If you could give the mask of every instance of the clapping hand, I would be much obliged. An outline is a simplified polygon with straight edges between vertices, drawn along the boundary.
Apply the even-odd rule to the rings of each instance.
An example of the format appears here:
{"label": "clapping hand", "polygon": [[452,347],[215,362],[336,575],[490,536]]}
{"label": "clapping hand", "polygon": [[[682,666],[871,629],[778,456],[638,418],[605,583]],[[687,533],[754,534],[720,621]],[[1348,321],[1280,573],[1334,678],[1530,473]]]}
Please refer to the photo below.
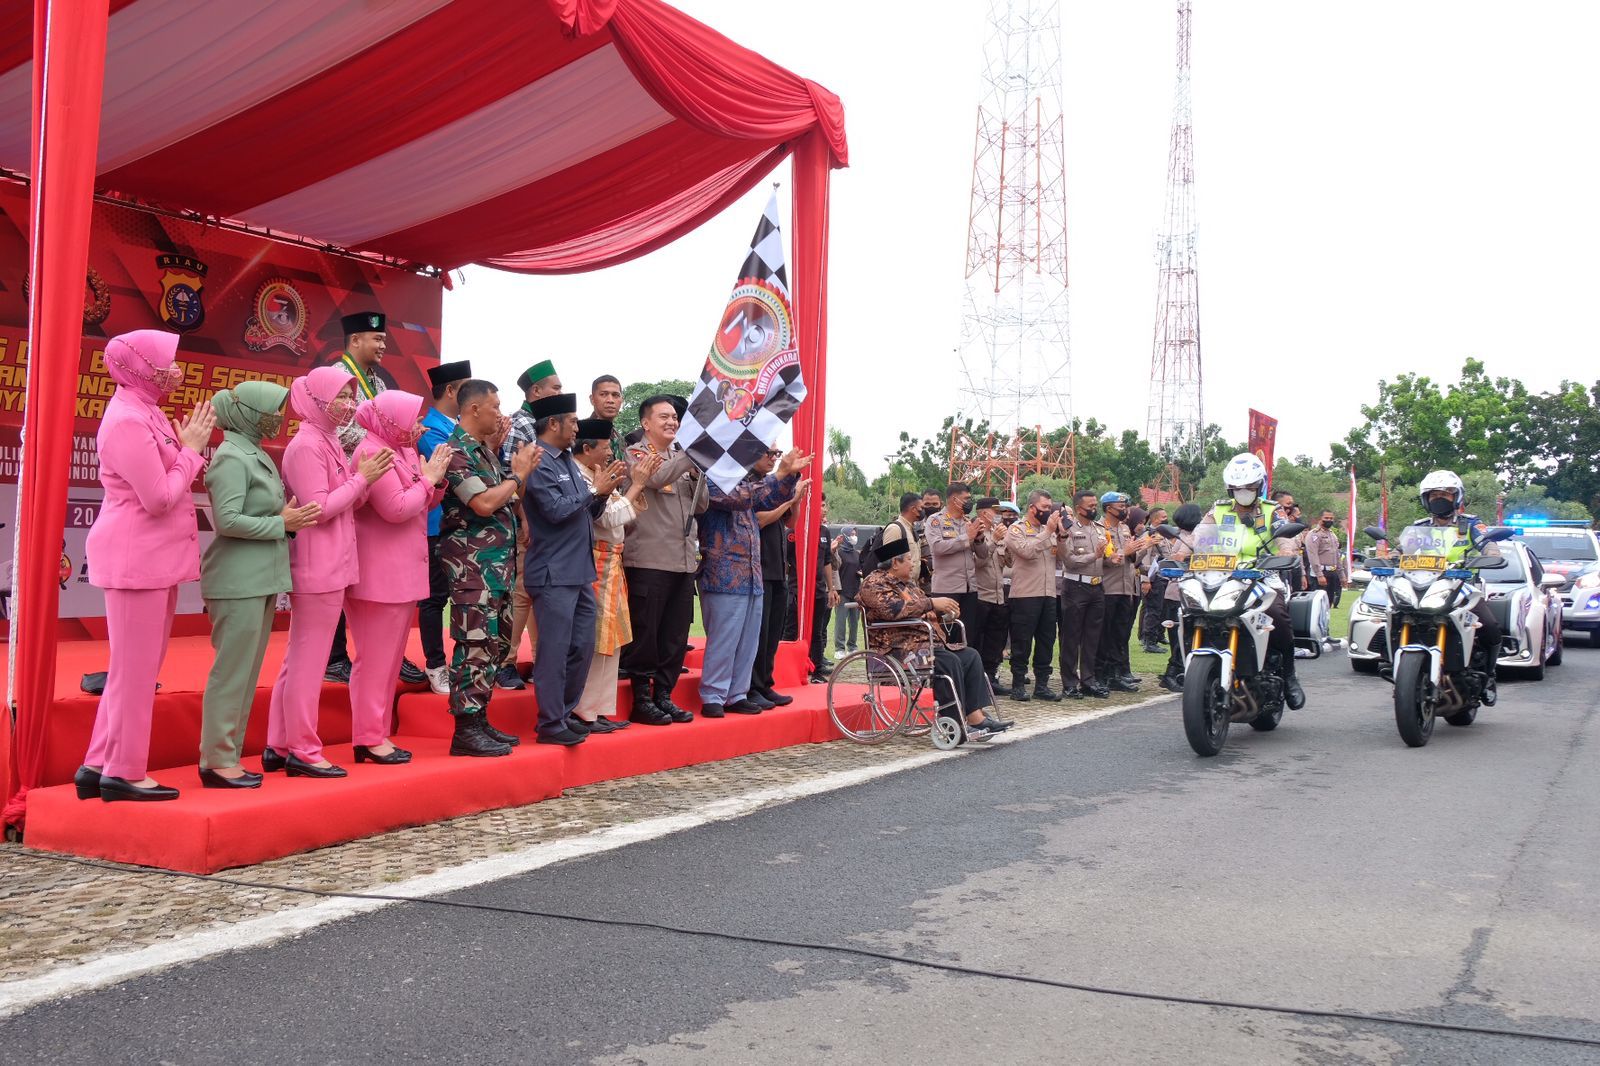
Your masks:
{"label": "clapping hand", "polygon": [[280,513],[286,533],[291,533],[307,527],[317,525],[316,520],[320,515],[322,508],[316,502],[300,507],[296,498],[291,496],[286,505]]}
{"label": "clapping hand", "polygon": [[433,451],[428,459],[422,464],[421,471],[422,477],[433,485],[437,485],[444,477],[450,461],[452,450],[448,444],[440,443]]}
{"label": "clapping hand", "polygon": [[780,461],[777,472],[781,476],[789,476],[795,474],[804,469],[810,464],[812,457],[796,448],[786,453]]}
{"label": "clapping hand", "polygon": [[518,482],[524,482],[542,460],[542,449],[531,443],[522,445],[512,456],[510,462],[512,473]]}
{"label": "clapping hand", "polygon": [[502,414],[495,429],[489,436],[485,443],[493,453],[498,454],[502,448],[511,428],[510,418]]}
{"label": "clapping hand", "polygon": [[384,448],[360,460],[358,467],[358,473],[366,480],[369,485],[374,484],[380,479],[392,468],[394,455],[393,449]]}
{"label": "clapping hand", "polygon": [[594,480],[594,491],[596,495],[609,495],[615,488],[628,474],[628,469],[625,463],[618,461],[613,461],[596,474]]}
{"label": "clapping hand", "polygon": [[197,453],[208,444],[217,420],[212,405],[209,401],[203,401],[180,420],[173,420],[172,425],[176,436],[181,445]]}
{"label": "clapping hand", "polygon": [[657,452],[650,452],[636,462],[633,467],[632,479],[636,482],[642,483],[647,481],[659,470],[666,458],[664,454]]}

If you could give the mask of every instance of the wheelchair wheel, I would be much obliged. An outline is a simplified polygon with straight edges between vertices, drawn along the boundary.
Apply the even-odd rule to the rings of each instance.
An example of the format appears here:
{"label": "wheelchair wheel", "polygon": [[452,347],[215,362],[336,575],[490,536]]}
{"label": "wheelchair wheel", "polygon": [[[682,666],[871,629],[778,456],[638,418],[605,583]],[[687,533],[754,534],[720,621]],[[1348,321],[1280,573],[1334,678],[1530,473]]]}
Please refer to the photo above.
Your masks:
{"label": "wheelchair wheel", "polygon": [[911,709],[909,695],[910,685],[899,663],[871,652],[856,652],[837,662],[828,681],[828,708],[833,723],[845,737],[859,743],[874,744],[888,740],[897,734],[905,723]]}
{"label": "wheelchair wheel", "polygon": [[942,751],[952,750],[964,743],[966,737],[963,725],[959,719],[941,715],[935,718],[932,728],[932,739],[935,747]]}

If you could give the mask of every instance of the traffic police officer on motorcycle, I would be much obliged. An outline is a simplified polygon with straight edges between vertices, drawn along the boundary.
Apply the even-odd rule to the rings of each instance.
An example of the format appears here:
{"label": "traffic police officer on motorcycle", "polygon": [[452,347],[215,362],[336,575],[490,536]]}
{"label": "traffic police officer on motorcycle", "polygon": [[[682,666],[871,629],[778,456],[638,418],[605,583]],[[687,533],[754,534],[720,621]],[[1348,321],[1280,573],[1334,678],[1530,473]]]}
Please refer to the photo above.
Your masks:
{"label": "traffic police officer on motorcycle", "polygon": [[[1242,453],[1233,458],[1225,468],[1223,479],[1229,498],[1217,501],[1201,523],[1213,524],[1237,537],[1239,566],[1247,566],[1261,554],[1272,554],[1270,545],[1274,537],[1271,511],[1261,504],[1267,473],[1264,463],[1254,454]],[[1278,653],[1278,671],[1284,682],[1285,702],[1290,709],[1298,710],[1305,705],[1305,693],[1296,676],[1293,626],[1288,603],[1290,593],[1286,585],[1264,613],[1272,620],[1273,628],[1268,638],[1268,647]]]}
{"label": "traffic police officer on motorcycle", "polygon": [[[1456,536],[1446,555],[1450,563],[1458,564],[1470,554],[1499,555],[1498,547],[1483,538],[1488,529],[1477,516],[1464,512],[1464,485],[1459,476],[1449,470],[1435,470],[1426,475],[1419,486],[1419,496],[1429,516],[1413,524],[1414,527],[1455,527]],[[1487,598],[1480,600],[1472,609],[1480,625],[1474,644],[1474,658],[1482,653],[1483,660],[1476,664],[1493,682],[1503,635],[1502,628],[1489,608]]]}

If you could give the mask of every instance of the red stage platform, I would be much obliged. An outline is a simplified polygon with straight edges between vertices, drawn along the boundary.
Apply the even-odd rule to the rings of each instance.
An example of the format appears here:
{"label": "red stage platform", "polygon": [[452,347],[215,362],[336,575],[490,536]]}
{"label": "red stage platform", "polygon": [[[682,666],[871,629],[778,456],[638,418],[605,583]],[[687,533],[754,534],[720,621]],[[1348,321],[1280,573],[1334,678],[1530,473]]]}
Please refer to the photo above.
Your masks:
{"label": "red stage platform", "polygon": [[[661,727],[638,726],[569,749],[532,744],[536,705],[532,691],[497,691],[490,709],[495,724],[526,738],[509,758],[451,758],[447,753],[451,722],[444,697],[415,686],[398,694],[395,741],[416,754],[409,766],[354,765],[350,750],[347,688],[331,683],[323,688],[321,730],[331,760],[350,771],[347,779],[326,781],[270,775],[261,789],[241,792],[200,789],[196,772],[201,696],[211,654],[207,638],[175,638],[162,673],[152,744],[152,774],[183,791],[177,801],[150,804],[79,801],[69,781],[85,750],[98,698],[77,692],[80,673],[103,669],[104,644],[95,641],[62,645],[49,738],[49,781],[63,783],[30,791],[25,842],[30,847],[199,873],[246,865],[393,829],[556,797],[567,788],[838,737],[827,711],[825,686],[805,685],[803,651],[794,644],[780,649],[779,682],[796,703],[764,713]],[[257,769],[265,731],[268,688],[259,689],[246,743],[246,767]],[[696,710],[699,652],[691,652],[690,667],[674,693],[678,703]],[[275,633],[262,676],[270,684],[283,654],[283,635]],[[631,696],[626,682],[619,689],[619,706],[626,706]],[[411,658],[422,661],[413,632]]]}

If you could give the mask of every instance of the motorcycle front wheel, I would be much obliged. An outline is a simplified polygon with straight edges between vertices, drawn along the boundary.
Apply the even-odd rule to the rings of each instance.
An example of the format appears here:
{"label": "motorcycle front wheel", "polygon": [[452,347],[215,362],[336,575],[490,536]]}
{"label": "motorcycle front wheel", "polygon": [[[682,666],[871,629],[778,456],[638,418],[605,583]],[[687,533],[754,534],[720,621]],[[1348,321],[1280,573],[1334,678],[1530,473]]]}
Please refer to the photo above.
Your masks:
{"label": "motorcycle front wheel", "polygon": [[1395,715],[1398,731],[1407,746],[1415,748],[1425,746],[1431,737],[1435,722],[1434,707],[1428,692],[1430,685],[1428,673],[1429,659],[1421,654],[1406,654],[1394,671],[1394,699]]}
{"label": "motorcycle front wheel", "polygon": [[1220,683],[1220,660],[1210,655],[1194,657],[1185,672],[1182,706],[1185,732],[1192,749],[1200,756],[1208,757],[1217,755],[1224,747],[1231,723],[1227,698]]}

